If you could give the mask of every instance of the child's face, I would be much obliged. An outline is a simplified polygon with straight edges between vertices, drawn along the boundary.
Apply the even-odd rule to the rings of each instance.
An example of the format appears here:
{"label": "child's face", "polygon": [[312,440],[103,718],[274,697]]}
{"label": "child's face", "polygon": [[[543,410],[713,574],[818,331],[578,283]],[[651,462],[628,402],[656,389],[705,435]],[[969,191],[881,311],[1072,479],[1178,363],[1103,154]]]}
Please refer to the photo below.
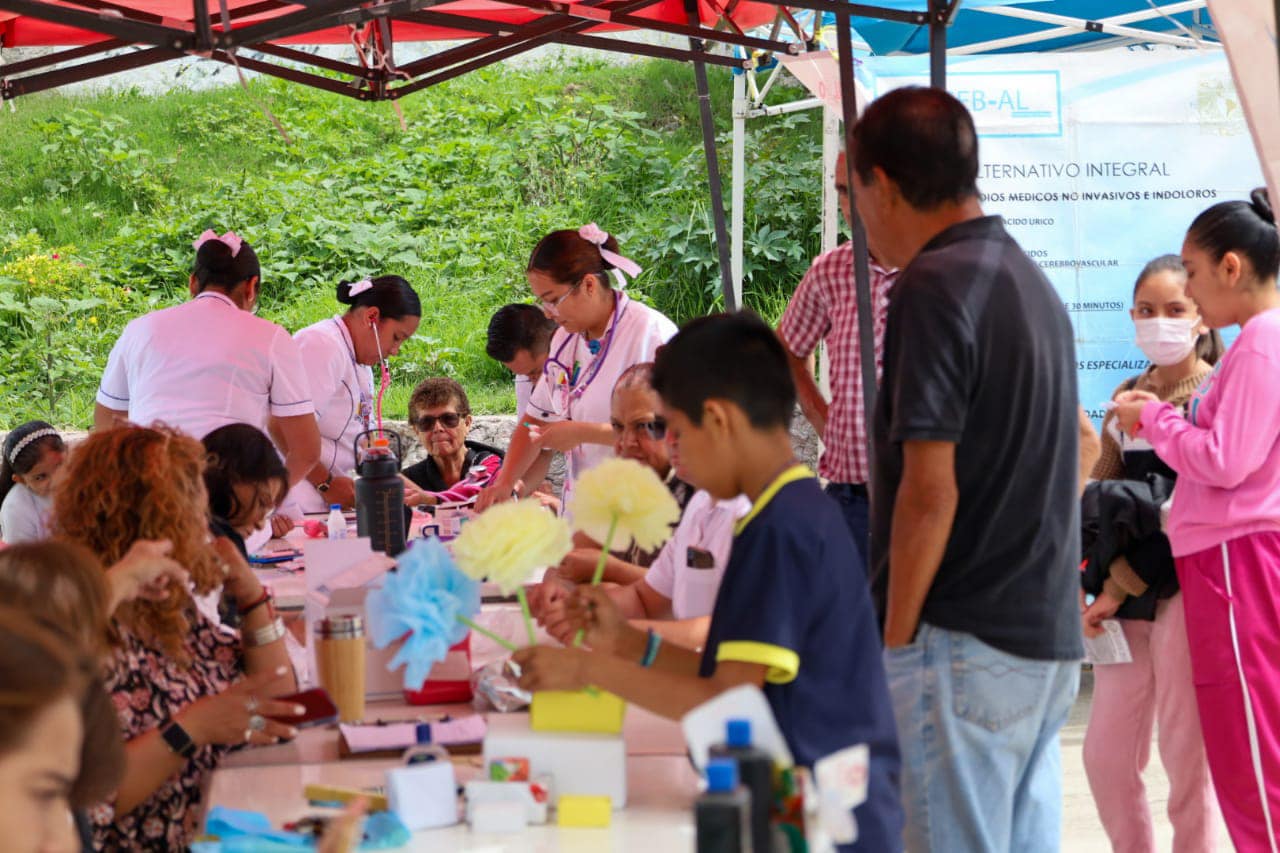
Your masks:
{"label": "child's face", "polygon": [[239,509],[235,518],[227,520],[242,536],[247,536],[262,527],[271,513],[275,510],[282,498],[283,485],[274,481],[257,483],[236,483],[232,486]]}
{"label": "child's face", "polygon": [[739,492],[733,476],[732,460],[723,458],[726,452],[732,453],[720,430],[710,418],[704,416],[702,424],[696,425],[682,412],[673,407],[663,406],[667,425],[666,438],[676,476],[722,500],[735,497]]}
{"label": "child's face", "polygon": [[45,449],[36,465],[25,474],[14,474],[14,481],[24,485],[37,495],[43,497],[50,497],[54,484],[54,475],[63,462],[65,453],[61,451],[52,449]]}

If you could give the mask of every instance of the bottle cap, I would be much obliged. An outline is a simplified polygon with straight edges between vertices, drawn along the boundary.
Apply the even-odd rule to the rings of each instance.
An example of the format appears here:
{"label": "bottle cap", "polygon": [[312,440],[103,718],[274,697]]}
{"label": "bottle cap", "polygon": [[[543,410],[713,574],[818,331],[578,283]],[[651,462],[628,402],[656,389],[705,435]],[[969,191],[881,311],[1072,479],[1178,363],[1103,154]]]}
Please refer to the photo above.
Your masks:
{"label": "bottle cap", "polygon": [[347,639],[363,637],[365,633],[363,617],[353,614],[341,614],[325,618],[316,623],[315,630],[316,636],[325,639]]}
{"label": "bottle cap", "polygon": [[329,504],[329,509],[331,512],[335,510],[341,511],[341,504]]}
{"label": "bottle cap", "polygon": [[733,748],[745,748],[752,746],[752,732],[750,719],[733,718],[726,721],[726,745]]}
{"label": "bottle cap", "polygon": [[737,789],[739,782],[738,765],[736,760],[731,758],[713,758],[707,762],[706,770],[707,788],[708,792],[719,793],[730,792]]}

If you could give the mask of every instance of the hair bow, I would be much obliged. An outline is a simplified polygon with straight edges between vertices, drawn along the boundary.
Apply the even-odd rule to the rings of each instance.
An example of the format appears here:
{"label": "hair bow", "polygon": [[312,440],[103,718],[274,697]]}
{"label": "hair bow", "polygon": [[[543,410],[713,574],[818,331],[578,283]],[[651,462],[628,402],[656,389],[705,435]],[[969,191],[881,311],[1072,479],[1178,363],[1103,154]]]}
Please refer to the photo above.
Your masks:
{"label": "hair bow", "polygon": [[349,286],[349,297],[354,297],[373,288],[373,283],[371,279],[366,277],[360,281],[354,283]]}
{"label": "hair bow", "polygon": [[243,244],[243,240],[231,230],[220,236],[213,229],[206,229],[192,244],[194,249],[198,251],[205,243],[211,240],[216,240],[222,242],[231,250],[231,254],[233,258],[237,256]]}
{"label": "hair bow", "polygon": [[634,278],[642,272],[642,268],[633,261],[603,247],[610,235],[593,222],[581,227],[578,231],[579,236],[597,247],[603,259],[609,263],[615,268],[626,273]]}

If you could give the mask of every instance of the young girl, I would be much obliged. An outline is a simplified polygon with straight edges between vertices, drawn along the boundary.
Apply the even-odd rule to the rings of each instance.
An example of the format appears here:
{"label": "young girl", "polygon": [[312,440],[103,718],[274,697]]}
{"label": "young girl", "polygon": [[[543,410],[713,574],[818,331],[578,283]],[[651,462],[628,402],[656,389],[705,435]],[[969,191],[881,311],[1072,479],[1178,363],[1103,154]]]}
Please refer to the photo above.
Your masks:
{"label": "young girl", "polygon": [[[279,534],[273,514],[284,500],[288,489],[288,472],[269,438],[258,429],[247,424],[231,424],[217,429],[205,436],[202,443],[208,455],[204,477],[214,533],[231,539],[243,556],[247,557],[245,541],[271,519],[274,533]],[[292,526],[292,522],[285,520],[284,533]]]}
{"label": "young girl", "polygon": [[[1142,537],[1131,536],[1121,550],[1114,532],[1139,512],[1156,520],[1176,477],[1145,441],[1123,435],[1110,414],[1103,423],[1102,454],[1093,468],[1086,498],[1086,523],[1104,529],[1087,553],[1086,587],[1097,596],[1083,615],[1085,635],[1097,635],[1104,619],[1119,617],[1132,655],[1131,663],[1094,666],[1094,697],[1084,744],[1085,768],[1101,820],[1116,853],[1143,853],[1154,850],[1154,832],[1142,776],[1149,757],[1153,723],[1158,719],[1159,748],[1170,782],[1169,815],[1181,850],[1212,851],[1215,845],[1211,787],[1195,699],[1182,602],[1167,537],[1157,529]],[[1165,254],[1146,265],[1135,284],[1132,310],[1137,342],[1152,365],[1120,386],[1115,395],[1131,390],[1147,391],[1181,411],[1222,354],[1219,334],[1205,326],[1196,305],[1187,294],[1186,273],[1178,256]]]}
{"label": "young girl", "polygon": [[1280,360],[1280,296],[1276,289],[1280,244],[1273,213],[1264,190],[1255,190],[1250,202],[1223,202],[1202,212],[1191,225],[1181,253],[1188,273],[1188,293],[1199,306],[1204,323],[1212,328],[1241,325],[1240,336],[1189,402],[1186,416],[1148,391],[1132,390],[1117,396],[1116,419],[1125,432],[1147,439],[1161,459],[1180,475],[1167,529],[1182,591],[1193,675],[1209,765],[1227,826],[1237,850],[1280,850],[1280,614]]}
{"label": "young girl", "polygon": [[3,454],[0,464],[0,539],[9,544],[43,539],[48,536],[48,516],[51,506],[54,473],[61,466],[66,448],[62,436],[49,424],[42,421],[29,421],[10,431],[0,450]]}

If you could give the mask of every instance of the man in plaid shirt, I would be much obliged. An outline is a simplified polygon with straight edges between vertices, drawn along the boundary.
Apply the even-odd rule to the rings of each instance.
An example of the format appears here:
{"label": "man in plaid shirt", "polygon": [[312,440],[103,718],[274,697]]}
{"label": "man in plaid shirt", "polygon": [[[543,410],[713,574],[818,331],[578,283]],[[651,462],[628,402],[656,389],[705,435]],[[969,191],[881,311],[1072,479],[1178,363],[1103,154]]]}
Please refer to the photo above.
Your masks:
{"label": "man in plaid shirt", "polygon": [[[864,412],[853,243],[848,241],[816,258],[788,304],[777,331],[789,354],[801,409],[825,445],[819,465],[819,474],[829,482],[825,490],[839,502],[865,568],[868,557],[868,494],[869,464]],[[898,272],[880,266],[873,257],[870,264],[876,368],[879,377],[890,290]],[[830,361],[832,399],[828,405],[816,383],[809,359],[821,340],[827,343]],[[836,188],[842,213],[847,223],[851,219],[845,156],[842,152],[836,166]]]}

